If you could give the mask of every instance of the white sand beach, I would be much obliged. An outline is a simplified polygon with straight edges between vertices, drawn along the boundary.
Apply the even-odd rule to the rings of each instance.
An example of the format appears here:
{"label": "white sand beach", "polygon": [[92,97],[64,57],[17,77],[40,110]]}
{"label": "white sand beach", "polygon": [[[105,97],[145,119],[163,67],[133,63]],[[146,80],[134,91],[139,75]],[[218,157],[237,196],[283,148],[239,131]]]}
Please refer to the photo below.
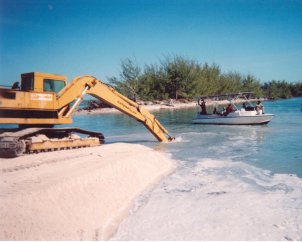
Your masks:
{"label": "white sand beach", "polygon": [[118,225],[127,214],[135,198],[143,191],[157,182],[165,175],[173,170],[174,164],[168,157],[163,154],[141,145],[117,143],[90,148],[42,153],[24,156],[12,159],[0,159],[0,215],[1,219],[0,226],[0,240],[107,240],[116,230]]}
{"label": "white sand beach", "polygon": [[[142,106],[147,110],[153,112],[151,111],[166,110],[181,109],[186,108],[199,107],[197,103],[195,102],[190,102],[186,103],[175,103],[172,105],[168,105],[164,103],[160,104],[156,104],[140,105]],[[120,111],[114,108],[95,108],[97,109],[87,110],[79,110],[75,113],[80,114],[91,114],[110,113],[120,113]]]}

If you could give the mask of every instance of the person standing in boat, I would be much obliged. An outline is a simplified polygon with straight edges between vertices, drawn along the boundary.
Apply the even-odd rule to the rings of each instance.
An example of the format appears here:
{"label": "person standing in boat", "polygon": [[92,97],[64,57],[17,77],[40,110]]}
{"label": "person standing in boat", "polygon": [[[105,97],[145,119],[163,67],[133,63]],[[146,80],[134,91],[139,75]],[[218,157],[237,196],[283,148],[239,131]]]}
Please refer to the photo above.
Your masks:
{"label": "person standing in boat", "polygon": [[234,112],[234,109],[231,104],[228,104],[227,108],[226,109],[226,115],[232,112]]}
{"label": "person standing in boat", "polygon": [[206,115],[207,113],[206,107],[206,103],[204,99],[202,98],[203,99],[199,99],[198,104],[200,105],[201,109],[201,114]]}
{"label": "person standing in boat", "polygon": [[261,102],[260,100],[259,100],[256,105],[255,108],[257,112],[257,114],[264,114],[264,107]]}

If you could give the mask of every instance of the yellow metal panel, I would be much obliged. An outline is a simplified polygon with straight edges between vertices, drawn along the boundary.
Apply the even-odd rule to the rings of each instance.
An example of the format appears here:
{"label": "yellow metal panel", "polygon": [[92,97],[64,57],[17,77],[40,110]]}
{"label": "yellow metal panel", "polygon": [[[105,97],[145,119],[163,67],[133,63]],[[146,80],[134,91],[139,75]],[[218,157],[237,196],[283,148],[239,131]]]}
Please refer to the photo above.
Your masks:
{"label": "yellow metal panel", "polygon": [[31,92],[28,92],[9,90],[4,91],[9,94],[12,94],[16,97],[12,98],[6,98],[2,96],[0,98],[0,107],[19,109],[32,109],[30,108],[39,109],[57,109],[56,100],[56,94],[54,93]]}
{"label": "yellow metal panel", "polygon": [[0,117],[0,124],[71,124],[72,122],[72,118],[67,118],[51,119],[25,118],[8,118]]}

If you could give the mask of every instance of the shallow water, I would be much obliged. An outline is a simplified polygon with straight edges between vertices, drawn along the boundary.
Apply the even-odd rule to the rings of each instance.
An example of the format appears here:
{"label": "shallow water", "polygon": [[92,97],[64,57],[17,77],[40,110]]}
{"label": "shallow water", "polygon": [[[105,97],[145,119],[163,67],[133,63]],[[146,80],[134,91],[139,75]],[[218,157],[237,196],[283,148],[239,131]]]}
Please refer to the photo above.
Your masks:
{"label": "shallow water", "polygon": [[293,98],[295,99],[280,100],[272,102],[264,102],[266,113],[272,113],[276,115],[268,125],[256,126],[249,125],[245,126],[203,125],[190,124],[198,109],[197,108],[166,111],[168,110],[158,111],[154,113],[159,120],[169,131],[172,135],[176,137],[176,142],[168,144],[159,144],[153,136],[147,131],[143,125],[122,114],[77,115],[74,118],[74,124],[80,127],[103,132],[106,138],[106,143],[121,142],[128,142],[144,144],[171,154],[174,159],[195,162],[201,158],[205,158],[220,159],[232,161],[239,161],[272,171],[274,173],[286,173],[295,174],[302,178],[302,114],[301,110],[302,106],[302,98]]}
{"label": "shallow water", "polygon": [[112,240],[188,240],[192,241],[211,240],[239,240],[244,241],[251,240],[255,241],[274,240],[278,241],[289,240],[302,240],[302,218],[301,213],[302,195],[302,180],[295,176],[277,174],[272,176],[269,172],[251,166],[241,162],[231,162],[220,160],[202,159],[189,165],[181,162],[173,174],[162,181],[155,189],[145,193],[137,200],[135,208],[131,211],[130,215],[120,226]]}
{"label": "shallow water", "polygon": [[171,154],[174,159],[190,162],[195,162],[201,158],[205,158],[220,159],[232,161],[241,161],[251,165],[269,170],[274,173],[281,173],[294,174],[302,178],[302,98],[292,98],[292,99],[264,102],[266,113],[272,113],[276,115],[268,125],[253,126],[249,125],[239,126],[213,125],[200,125],[191,123],[192,118],[195,117],[198,108],[174,110],[166,110],[154,112],[155,115],[168,130],[171,135],[176,137],[176,142],[166,144],[158,143],[151,133],[141,124],[129,117],[123,114],[104,114],[82,115],[74,115],[74,119],[73,126],[101,132],[105,135],[106,143],[122,142],[137,143],[143,144]]}

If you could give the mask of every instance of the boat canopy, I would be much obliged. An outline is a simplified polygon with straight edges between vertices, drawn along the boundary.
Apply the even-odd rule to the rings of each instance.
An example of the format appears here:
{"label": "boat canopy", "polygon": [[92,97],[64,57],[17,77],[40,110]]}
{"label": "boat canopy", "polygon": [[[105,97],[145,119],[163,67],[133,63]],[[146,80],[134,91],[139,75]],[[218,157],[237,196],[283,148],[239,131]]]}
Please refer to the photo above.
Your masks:
{"label": "boat canopy", "polygon": [[237,93],[223,94],[214,95],[204,96],[200,96],[199,99],[210,99],[214,101],[225,100],[225,99],[230,100],[239,98],[250,99],[253,95],[255,93],[251,92],[241,92]]}

